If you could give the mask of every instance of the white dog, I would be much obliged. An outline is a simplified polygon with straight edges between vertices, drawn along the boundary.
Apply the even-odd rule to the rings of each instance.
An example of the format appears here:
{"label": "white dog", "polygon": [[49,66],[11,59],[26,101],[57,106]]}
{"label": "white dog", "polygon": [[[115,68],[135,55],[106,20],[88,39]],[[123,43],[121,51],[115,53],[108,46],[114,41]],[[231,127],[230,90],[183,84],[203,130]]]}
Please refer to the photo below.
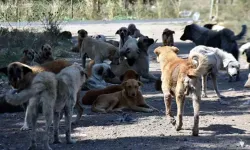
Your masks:
{"label": "white dog", "polygon": [[216,76],[220,69],[226,69],[228,74],[229,74],[230,78],[233,76],[238,76],[235,78],[239,78],[239,73],[240,65],[238,61],[234,58],[232,54],[226,52],[218,48],[215,48],[203,46],[197,46],[191,50],[189,54],[190,55],[191,55],[195,53],[200,53],[204,55],[208,58],[208,62],[210,67],[204,75],[203,73],[202,80],[202,97],[207,97],[206,91],[207,85],[207,76],[210,72],[213,83],[214,88],[218,97],[221,98],[218,100],[222,103],[226,103],[220,99],[224,97],[219,93],[219,91],[217,85],[217,81]]}

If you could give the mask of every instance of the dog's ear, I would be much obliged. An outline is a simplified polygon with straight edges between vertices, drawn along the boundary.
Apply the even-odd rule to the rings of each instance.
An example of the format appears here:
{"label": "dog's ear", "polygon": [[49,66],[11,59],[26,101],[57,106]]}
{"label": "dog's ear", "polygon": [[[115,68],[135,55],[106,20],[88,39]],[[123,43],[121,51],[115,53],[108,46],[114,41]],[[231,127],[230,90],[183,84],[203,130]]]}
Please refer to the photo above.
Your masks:
{"label": "dog's ear", "polygon": [[126,81],[122,83],[121,85],[125,90],[127,82],[127,81]]}
{"label": "dog's ear", "polygon": [[118,29],[115,34],[120,34],[120,29]]}
{"label": "dog's ear", "polygon": [[99,70],[97,72],[98,75],[102,75],[104,70],[103,66],[100,66]]}
{"label": "dog's ear", "polygon": [[173,46],[171,47],[173,51],[177,54],[179,51],[180,50],[176,47]]}
{"label": "dog's ear", "polygon": [[4,68],[0,68],[0,73],[5,73],[3,74],[8,75],[8,68],[6,67],[2,67]]}
{"label": "dog's ear", "polygon": [[33,72],[31,68],[27,66],[22,66],[23,73],[24,75],[30,72]]}
{"label": "dog's ear", "polygon": [[26,54],[28,53],[28,49],[24,49],[26,50],[23,50],[23,54],[27,55]]}
{"label": "dog's ear", "polygon": [[143,86],[143,83],[141,81],[137,81],[139,86]]}

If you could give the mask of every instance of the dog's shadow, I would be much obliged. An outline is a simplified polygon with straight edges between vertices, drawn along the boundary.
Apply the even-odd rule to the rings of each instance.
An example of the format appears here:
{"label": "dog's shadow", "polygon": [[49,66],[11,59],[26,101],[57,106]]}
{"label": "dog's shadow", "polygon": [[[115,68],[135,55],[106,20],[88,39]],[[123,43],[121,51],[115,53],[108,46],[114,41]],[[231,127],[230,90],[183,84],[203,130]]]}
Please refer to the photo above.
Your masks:
{"label": "dog's shadow", "polygon": [[214,133],[214,135],[227,134],[245,134],[246,130],[239,129],[232,126],[233,125],[223,124],[213,124],[211,125],[207,126],[209,127],[204,127],[200,128],[200,130],[209,131],[215,132]]}

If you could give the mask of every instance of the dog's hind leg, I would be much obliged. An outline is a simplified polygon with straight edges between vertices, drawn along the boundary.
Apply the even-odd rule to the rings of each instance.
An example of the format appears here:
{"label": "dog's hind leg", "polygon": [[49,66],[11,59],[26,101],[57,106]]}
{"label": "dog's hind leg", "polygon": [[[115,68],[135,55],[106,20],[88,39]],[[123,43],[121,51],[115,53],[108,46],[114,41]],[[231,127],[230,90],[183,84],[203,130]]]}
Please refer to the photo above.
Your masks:
{"label": "dog's hind leg", "polygon": [[207,87],[207,74],[206,74],[202,76],[202,97],[207,97],[207,91],[206,93]]}
{"label": "dog's hind leg", "polygon": [[80,100],[81,102],[80,97],[80,90],[77,94],[77,99],[75,107],[77,111],[77,116],[75,121],[71,123],[73,124],[77,124],[80,120],[83,113],[83,106],[82,108],[81,104]]}
{"label": "dog's hind leg", "polygon": [[[50,131],[49,129],[52,123],[53,117],[53,107],[49,106],[48,106],[44,104],[43,107],[43,112],[45,117],[46,123],[45,128],[44,143],[44,149],[48,150],[52,150],[50,146],[49,145],[49,135]],[[46,107],[48,108],[45,108]]]}
{"label": "dog's hind leg", "polygon": [[109,106],[106,110],[106,112],[112,112],[115,106],[118,104],[119,100],[117,99],[113,99],[112,102],[111,101]]}
{"label": "dog's hind leg", "polygon": [[165,92],[164,90],[163,94],[164,92],[164,101],[166,112],[165,110],[166,116],[170,118],[170,123],[173,125],[177,124],[176,123],[176,121],[173,116],[171,110],[171,106],[172,98],[170,92]]}
{"label": "dog's hind leg", "polygon": [[[54,141],[53,142],[54,144],[61,143],[60,139],[59,138],[59,128],[60,116],[60,112],[56,112],[54,111],[53,125],[54,135]],[[63,110],[62,112],[64,112]]]}
{"label": "dog's hind leg", "polygon": [[[199,89],[195,89],[193,90],[192,91],[192,98],[193,102],[194,118],[194,122],[192,130],[192,135],[194,136],[198,136],[199,132],[199,118],[200,102],[200,91]],[[196,84],[199,86],[201,85]]]}

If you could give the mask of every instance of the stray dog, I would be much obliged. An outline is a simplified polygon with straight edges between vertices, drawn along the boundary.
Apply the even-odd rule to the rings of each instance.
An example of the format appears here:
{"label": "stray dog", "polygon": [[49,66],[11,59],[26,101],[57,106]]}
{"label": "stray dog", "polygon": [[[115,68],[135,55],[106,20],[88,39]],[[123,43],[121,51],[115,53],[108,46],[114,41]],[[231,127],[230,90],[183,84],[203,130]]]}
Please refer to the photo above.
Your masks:
{"label": "stray dog", "polygon": [[236,42],[236,40],[242,39],[242,37],[246,34],[247,30],[247,29],[246,25],[242,25],[242,30],[239,34],[235,36],[233,31],[230,31],[232,30],[226,28],[218,32],[217,31],[213,31],[195,24],[190,24],[192,25],[187,25],[184,30],[184,32],[180,39],[184,41],[186,40],[190,40],[194,42],[197,45],[203,45],[212,47],[216,47],[222,49],[227,52],[230,53],[238,60],[239,50],[238,51],[238,46]]}
{"label": "stray dog", "polygon": [[[44,146],[45,149],[51,149],[49,145],[49,128],[51,124],[53,118],[54,132],[54,143],[60,143],[59,136],[59,123],[60,113],[63,109],[65,114],[66,134],[66,139],[67,143],[75,143],[75,141],[71,139],[71,119],[73,111],[73,108],[76,102],[77,96],[77,92],[79,91],[82,84],[86,79],[86,75],[81,66],[77,64],[72,64],[74,65],[64,68],[56,77],[53,73],[45,72],[39,73],[34,79],[30,88],[24,90],[19,93],[7,93],[6,98],[7,102],[17,105],[25,102],[29,100],[29,104],[26,112],[28,116],[28,120],[32,123],[31,144],[30,149],[36,149],[36,123],[38,116],[38,109],[39,103],[43,103],[43,112],[45,117],[46,123],[46,133],[44,137],[45,141]],[[54,111],[54,116],[52,115]]]}
{"label": "stray dog", "polygon": [[144,112],[153,112],[153,109],[148,105],[146,103],[140,91],[139,92],[139,87],[143,84],[139,81],[134,79],[128,79],[128,80],[122,83],[121,85],[123,88],[123,90],[114,93],[106,94],[101,95],[97,97],[92,106],[92,111],[97,112],[105,113],[117,111],[122,111],[123,108],[126,108],[131,109],[135,111]]}
{"label": "stray dog", "polygon": [[120,50],[128,39],[132,37],[129,36],[130,34],[127,28],[126,27],[122,27],[118,30],[117,30],[115,34],[119,34],[120,35],[119,50]]}
{"label": "stray dog", "polygon": [[139,29],[136,28],[135,24],[129,24],[128,27],[129,35],[134,38],[140,38],[138,37],[145,36],[141,34]]}
{"label": "stray dog", "polygon": [[[192,131],[193,136],[198,136],[199,132],[199,114],[201,94],[201,88],[200,90],[201,85],[199,80],[200,76],[206,72],[208,67],[206,57],[199,55],[194,55],[186,59],[182,59],[177,56],[179,49],[175,47],[163,46],[165,47],[159,47],[154,50],[154,52],[157,56],[157,61],[160,62],[160,66],[162,74],[161,76],[162,84],[162,90],[164,95],[164,99],[166,110],[166,116],[170,117],[170,121],[174,126],[176,123],[176,129],[177,131],[181,130],[183,124],[182,120],[184,104],[185,96],[190,94],[192,94],[194,114],[194,125]],[[174,96],[176,100],[177,106],[177,124],[171,112],[171,97]]]}
{"label": "stray dog", "polygon": [[59,33],[58,37],[62,39],[72,39],[72,33],[69,31],[64,31],[60,33]]}
{"label": "stray dog", "polygon": [[134,38],[129,38],[124,44],[122,48],[120,50],[120,57],[124,57],[123,56],[127,58],[127,63],[128,61],[129,66],[132,66],[139,57],[140,53],[140,51],[138,45],[138,41]]}
{"label": "stray dog", "polygon": [[87,36],[88,36],[88,32],[86,30],[82,29],[78,30],[77,34],[78,32],[77,42],[77,46],[74,46],[71,50],[71,51],[76,52],[80,52],[81,47],[83,38]]}
{"label": "stray dog", "polygon": [[[86,33],[84,38],[80,35],[79,35],[82,39],[81,51],[82,63],[83,67],[86,68],[86,58],[87,56],[91,59],[95,61],[95,63],[103,63],[104,60],[108,59],[112,62],[110,63],[119,64],[119,57],[120,59],[119,53],[119,49],[116,47],[108,43],[96,40],[90,37],[86,36]],[[78,31],[79,33],[81,32],[79,31]]]}
{"label": "stray dog", "polygon": [[174,46],[174,41],[173,34],[175,34],[175,32],[171,30],[170,31],[167,27],[166,30],[165,28],[162,34],[163,47],[164,46]]}
{"label": "stray dog", "polygon": [[[148,36],[143,36],[139,38],[138,43],[137,42],[140,52],[138,57],[132,66],[129,65],[127,60],[124,60],[118,65],[111,64],[111,69],[114,74],[118,77],[125,73],[126,70],[131,69],[135,70],[138,74],[144,78],[149,80],[150,81],[154,81],[158,79],[158,78],[153,75],[149,72],[149,64],[148,51],[148,47],[154,43],[154,40],[151,38],[146,37]],[[109,82],[115,83],[119,83],[119,81],[112,80]]]}
{"label": "stray dog", "polygon": [[246,54],[248,64],[249,62],[250,64],[250,42],[247,43],[241,46],[239,50],[242,54]]}
{"label": "stray dog", "polygon": [[[91,90],[87,91],[83,97],[81,102],[79,101],[78,101],[76,105],[77,111],[77,115],[76,119],[74,123],[76,123],[81,120],[80,119],[83,113],[83,107],[82,109],[81,103],[83,104],[86,105],[92,105],[95,100],[96,100],[99,95],[112,93],[117,92],[123,90],[123,87],[120,85],[113,85],[109,86],[105,87],[107,88],[101,89]],[[128,80],[129,79],[134,79],[139,81],[140,77],[139,76],[134,70],[127,70],[120,78],[121,81],[124,82]]]}
{"label": "stray dog", "polygon": [[34,60],[36,52],[32,49],[26,49],[24,50],[23,51],[23,55],[19,61],[20,62],[24,64],[32,66],[36,64]]}
{"label": "stray dog", "polygon": [[[11,63],[6,67],[2,68],[0,68],[0,72],[3,73],[8,76],[9,83],[13,88],[17,89],[17,92],[30,88],[32,82],[34,77],[39,73],[46,71],[52,72],[56,74],[60,72],[62,69],[71,65],[71,63],[67,62],[68,61],[58,59],[58,60],[53,61],[45,63],[41,65],[35,66],[29,66],[19,62],[15,62]],[[28,130],[29,128],[27,121],[27,113],[26,113],[23,127],[21,127],[21,130]]]}
{"label": "stray dog", "polygon": [[94,64],[92,68],[92,73],[90,74],[92,74],[87,80],[84,85],[85,88],[86,86],[86,88],[91,90],[92,89],[102,89],[106,87],[107,85],[107,84],[104,79],[108,77],[110,78],[114,78],[115,76],[113,72],[111,70],[110,66],[106,63],[102,63],[98,64]]}
{"label": "stray dog", "polygon": [[42,64],[46,62],[53,61],[54,59],[52,55],[52,49],[50,45],[48,44],[44,44],[41,48],[41,50],[37,53],[39,54],[35,55],[34,61],[38,63],[38,64]]}
{"label": "stray dog", "polygon": [[221,49],[203,46],[197,46],[191,50],[189,54],[190,56],[200,54],[207,58],[209,67],[206,71],[205,74],[202,74],[202,97],[207,97],[206,91],[207,85],[207,78],[208,74],[210,74],[213,82],[214,90],[215,90],[217,95],[219,98],[219,102],[223,104],[227,104],[220,98],[225,98],[219,92],[217,85],[217,81],[216,77],[220,69],[226,69],[229,76],[229,81],[231,81],[233,76],[236,76],[236,80],[239,80],[239,73],[240,65],[238,61],[233,57],[233,55],[222,50]]}

